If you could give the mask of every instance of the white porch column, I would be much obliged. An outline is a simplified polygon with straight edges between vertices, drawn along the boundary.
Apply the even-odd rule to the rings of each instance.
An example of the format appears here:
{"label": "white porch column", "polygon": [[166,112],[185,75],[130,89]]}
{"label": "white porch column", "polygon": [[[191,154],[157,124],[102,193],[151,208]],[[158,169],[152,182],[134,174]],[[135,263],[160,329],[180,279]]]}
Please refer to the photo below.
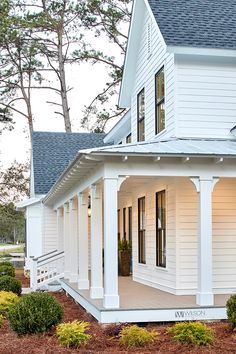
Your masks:
{"label": "white porch column", "polygon": [[117,178],[104,178],[104,297],[103,304],[105,308],[119,308],[118,281],[118,261],[117,220],[117,186],[118,182]]}
{"label": "white porch column", "polygon": [[77,213],[78,205],[77,200],[78,199],[74,198],[70,200],[70,205],[69,203],[70,209],[70,224],[69,222],[70,235],[69,240],[70,240],[69,244],[70,254],[70,271],[69,280],[72,282],[77,282],[78,278],[78,242],[77,221]]}
{"label": "white porch column", "polygon": [[88,197],[87,193],[80,193],[78,196],[78,238],[79,260],[79,269],[78,288],[81,289],[89,289],[89,285],[88,262]]}
{"label": "white porch column", "polygon": [[218,179],[214,178],[208,178],[201,177],[197,178],[193,178],[191,179],[194,184],[199,195],[199,216],[198,239],[198,290],[196,298],[196,304],[203,306],[209,306],[214,304],[214,297],[212,287],[212,193],[215,185]]}
{"label": "white porch column", "polygon": [[65,261],[64,270],[64,277],[67,279],[69,279],[70,271],[70,263],[69,244],[69,203],[65,203],[64,206],[64,223],[63,234],[64,244],[64,248],[65,258],[64,256]]}
{"label": "white porch column", "polygon": [[101,188],[97,185],[92,185],[91,190],[91,278],[90,297],[95,299],[96,298],[103,298],[103,284],[102,253],[102,206],[102,197]]}
{"label": "white porch column", "polygon": [[63,238],[64,238],[63,232],[64,226],[64,217],[63,208],[58,208],[57,211],[57,226],[58,244],[58,251],[63,251],[64,249],[64,242]]}

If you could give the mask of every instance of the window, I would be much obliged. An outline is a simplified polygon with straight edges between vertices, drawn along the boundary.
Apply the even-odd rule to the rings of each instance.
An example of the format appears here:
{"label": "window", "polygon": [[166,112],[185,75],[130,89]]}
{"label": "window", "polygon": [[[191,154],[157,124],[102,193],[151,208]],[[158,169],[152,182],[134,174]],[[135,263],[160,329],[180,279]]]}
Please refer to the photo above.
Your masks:
{"label": "window", "polygon": [[118,209],[117,214],[117,226],[118,240],[120,240],[120,209]]}
{"label": "window", "polygon": [[148,59],[149,57],[152,53],[152,28],[151,23],[150,21],[147,25],[147,55]]}
{"label": "window", "polygon": [[131,132],[126,138],[126,143],[131,143]]}
{"label": "window", "polygon": [[129,224],[128,229],[128,238],[131,243],[132,241],[132,207],[128,207],[128,226]]}
{"label": "window", "polygon": [[146,259],[145,240],[145,197],[143,197],[138,199],[138,259],[139,263],[147,264],[146,263]]}
{"label": "window", "polygon": [[137,99],[137,117],[138,123],[137,136],[137,140],[140,141],[144,141],[145,139],[145,92],[143,88],[142,91],[138,94]]}
{"label": "window", "polygon": [[122,141],[121,141],[117,144],[120,145],[122,144]]}
{"label": "window", "polygon": [[157,134],[163,130],[165,129],[165,87],[164,72],[164,68],[163,68],[156,74],[155,79],[155,97],[156,103],[155,101],[156,107],[156,125],[155,129]]}
{"label": "window", "polygon": [[157,193],[156,194],[156,266],[161,267],[165,268],[166,266],[166,195],[165,191],[161,191]]}
{"label": "window", "polygon": [[126,241],[126,208],[123,208],[123,237]]}

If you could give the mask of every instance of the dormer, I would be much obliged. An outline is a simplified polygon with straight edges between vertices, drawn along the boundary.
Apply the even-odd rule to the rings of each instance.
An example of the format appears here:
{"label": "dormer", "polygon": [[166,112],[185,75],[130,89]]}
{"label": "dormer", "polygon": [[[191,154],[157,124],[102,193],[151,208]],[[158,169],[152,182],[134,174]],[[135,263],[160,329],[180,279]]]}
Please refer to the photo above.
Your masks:
{"label": "dormer", "polygon": [[210,0],[191,0],[183,2],[182,0],[135,0],[134,2],[122,82],[119,101],[120,107],[130,109],[131,115],[131,130],[133,142],[170,138],[219,138],[234,139],[231,129],[236,125],[236,39],[235,35],[236,21],[236,6],[234,0]]}

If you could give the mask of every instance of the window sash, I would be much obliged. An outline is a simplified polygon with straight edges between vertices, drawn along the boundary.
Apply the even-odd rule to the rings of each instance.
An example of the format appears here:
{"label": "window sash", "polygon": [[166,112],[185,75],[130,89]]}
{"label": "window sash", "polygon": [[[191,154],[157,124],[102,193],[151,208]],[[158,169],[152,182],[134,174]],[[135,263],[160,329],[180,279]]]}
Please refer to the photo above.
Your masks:
{"label": "window sash", "polygon": [[164,70],[164,66],[155,76],[155,91],[156,119],[156,134],[160,133],[161,131],[165,129],[165,83]]}
{"label": "window sash", "polygon": [[123,208],[123,237],[126,241],[126,208]]}
{"label": "window sash", "polygon": [[146,263],[146,254],[145,235],[145,197],[143,197],[138,199],[138,259],[139,263],[147,264]]}
{"label": "window sash", "polygon": [[166,195],[165,191],[161,191],[156,193],[156,266],[161,267],[165,268],[166,266]]}

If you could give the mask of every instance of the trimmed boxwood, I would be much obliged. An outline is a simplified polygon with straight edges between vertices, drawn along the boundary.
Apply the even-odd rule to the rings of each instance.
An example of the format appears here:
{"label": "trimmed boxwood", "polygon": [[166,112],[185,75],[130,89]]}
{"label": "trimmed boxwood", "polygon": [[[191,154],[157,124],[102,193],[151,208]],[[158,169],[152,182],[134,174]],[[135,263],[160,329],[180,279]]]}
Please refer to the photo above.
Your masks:
{"label": "trimmed boxwood", "polygon": [[12,267],[14,270],[14,268],[13,264],[9,261],[0,261],[0,266],[4,265],[7,266]]}
{"label": "trimmed boxwood", "polygon": [[7,276],[15,277],[15,271],[14,267],[11,266],[7,264],[8,265],[4,264],[2,265],[1,263],[0,266],[0,276],[9,275]]}
{"label": "trimmed boxwood", "polygon": [[21,282],[18,280],[10,276],[6,275],[0,277],[0,291],[10,291],[18,295],[20,295],[22,290],[21,286]]}
{"label": "trimmed boxwood", "polygon": [[32,293],[26,295],[19,299],[19,301],[10,308],[9,311],[8,316],[11,328],[20,335],[38,333],[42,333],[46,332],[56,325],[62,320],[63,316],[63,310],[61,305],[55,298],[50,295],[46,293]]}
{"label": "trimmed boxwood", "polygon": [[227,300],[226,304],[227,314],[228,320],[231,325],[233,329],[236,329],[236,294],[233,295],[232,294],[228,300]]}

